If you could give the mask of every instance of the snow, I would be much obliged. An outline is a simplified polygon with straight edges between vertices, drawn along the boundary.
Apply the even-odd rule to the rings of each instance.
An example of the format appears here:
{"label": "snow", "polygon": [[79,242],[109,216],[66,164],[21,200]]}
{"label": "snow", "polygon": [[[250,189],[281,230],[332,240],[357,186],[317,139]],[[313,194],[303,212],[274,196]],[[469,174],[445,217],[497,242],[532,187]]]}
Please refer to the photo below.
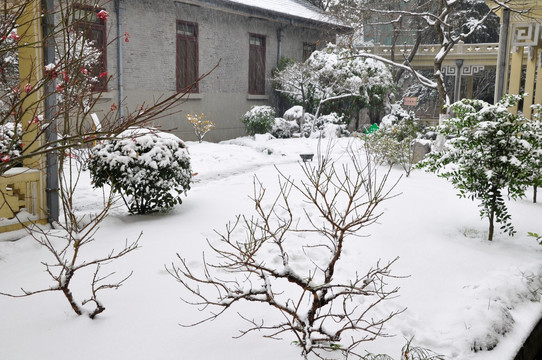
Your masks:
{"label": "snow", "polygon": [[311,20],[328,23],[337,23],[328,16],[324,14],[316,7],[306,1],[300,0],[226,0],[227,2],[240,4],[273,12],[307,20]]}
{"label": "snow", "polygon": [[[104,271],[114,272],[119,279],[133,271],[133,275],[118,291],[104,291],[99,296],[107,309],[94,320],[76,316],[60,293],[46,293],[20,299],[0,297],[0,359],[142,359],[202,359],[249,360],[301,359],[300,349],[291,343],[296,339],[284,333],[282,342],[268,339],[255,332],[233,340],[248,325],[236,313],[241,312],[249,318],[265,318],[267,324],[283,316],[255,303],[236,304],[216,320],[193,327],[178,326],[202,320],[208,313],[181,301],[179,297],[188,295],[164,268],[178,262],[176,253],[180,254],[194,270],[201,270],[202,253],[210,254],[206,238],[212,243],[218,239],[213,230],[223,231],[236,214],[253,214],[253,175],[257,176],[271,195],[278,191],[276,168],[295,179],[302,179],[299,153],[319,153],[328,143],[319,144],[317,139],[274,139],[263,136],[239,138],[217,144],[187,142],[195,175],[192,187],[182,204],[167,212],[142,216],[132,215],[119,203],[101,225],[94,243],[81,250],[87,260],[123,247],[125,240],[133,241],[142,230],[141,248],[105,266]],[[403,276],[392,281],[392,286],[401,286],[397,297],[378,305],[376,312],[384,314],[406,308],[404,312],[386,324],[386,332],[395,336],[362,344],[363,348],[373,353],[386,353],[397,358],[405,341],[413,337],[413,345],[425,347],[450,359],[467,360],[512,359],[526,336],[542,313],[539,293],[542,286],[542,247],[527,232],[540,232],[541,205],[524,199],[508,203],[517,234],[513,237],[497,233],[493,242],[487,242],[487,222],[480,220],[477,203],[457,197],[450,183],[429,173],[414,169],[408,178],[402,178],[394,191],[398,196],[381,204],[379,210],[384,212],[378,223],[362,230],[370,237],[349,238],[338,276],[356,271],[363,273],[379,260],[384,263],[400,257],[392,266],[393,274]],[[0,291],[17,293],[21,287],[29,290],[52,285],[41,263],[51,256],[27,235],[18,241],[0,241]],[[101,190],[93,190],[86,171],[74,205],[81,216],[97,212],[102,201]],[[74,276],[72,289],[77,301],[89,297],[90,272]],[[350,138],[333,139],[332,157],[340,164],[347,161],[346,148],[360,140]],[[273,259],[281,270],[304,274],[299,265],[307,262],[306,253],[292,253],[286,268],[280,258]],[[293,211],[302,212],[306,205],[291,198]],[[399,178],[404,172],[399,168],[393,168],[390,181]],[[493,350],[471,351],[475,345],[483,349],[496,346]],[[2,240],[14,240],[10,234],[1,234]],[[303,241],[301,234],[295,241]]]}
{"label": "snow", "polygon": [[303,107],[299,105],[296,105],[285,111],[283,115],[284,119],[289,120],[296,120],[296,121],[300,120],[303,116],[304,110],[303,112]]}

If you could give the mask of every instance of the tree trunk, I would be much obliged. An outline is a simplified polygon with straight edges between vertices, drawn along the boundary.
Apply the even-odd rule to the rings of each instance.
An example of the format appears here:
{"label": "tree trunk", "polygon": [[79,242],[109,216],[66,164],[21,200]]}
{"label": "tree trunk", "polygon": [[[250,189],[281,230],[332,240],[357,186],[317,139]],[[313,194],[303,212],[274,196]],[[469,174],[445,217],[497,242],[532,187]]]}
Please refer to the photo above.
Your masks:
{"label": "tree trunk", "polygon": [[533,187],[533,203],[537,203],[537,187],[539,187],[535,184]]}
{"label": "tree trunk", "polygon": [[494,230],[494,211],[491,211],[489,218],[489,229],[488,240],[491,241],[493,240]]}
{"label": "tree trunk", "polygon": [[71,269],[67,269],[62,282],[60,283],[60,287],[62,291],[69,303],[72,308],[77,315],[82,315],[82,312],[79,306],[76,302],[69,288],[70,283],[73,276],[73,270]]}
{"label": "tree trunk", "polygon": [[[416,40],[412,50],[410,52],[408,57],[404,63],[403,61],[403,64],[407,65],[411,63],[416,55],[422,40],[423,31],[419,30],[418,29],[416,36]],[[396,83],[399,81],[405,70],[405,69],[401,68],[397,68],[394,76],[394,80]]]}

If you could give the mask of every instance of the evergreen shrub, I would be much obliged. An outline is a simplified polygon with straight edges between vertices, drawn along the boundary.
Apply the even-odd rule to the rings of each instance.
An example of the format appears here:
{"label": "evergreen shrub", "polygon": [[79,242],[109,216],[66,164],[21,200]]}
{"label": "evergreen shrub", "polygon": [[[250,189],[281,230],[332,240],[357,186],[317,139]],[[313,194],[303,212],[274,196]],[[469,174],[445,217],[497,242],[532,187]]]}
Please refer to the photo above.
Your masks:
{"label": "evergreen shrub", "polygon": [[114,139],[104,141],[95,146],[91,151],[88,164],[94,187],[102,187],[107,184],[111,186],[113,191],[120,193],[131,213],[143,214],[169,208],[181,203],[181,195],[189,190],[192,174],[189,155],[185,143],[172,134],[161,132],[151,128],[129,128]]}

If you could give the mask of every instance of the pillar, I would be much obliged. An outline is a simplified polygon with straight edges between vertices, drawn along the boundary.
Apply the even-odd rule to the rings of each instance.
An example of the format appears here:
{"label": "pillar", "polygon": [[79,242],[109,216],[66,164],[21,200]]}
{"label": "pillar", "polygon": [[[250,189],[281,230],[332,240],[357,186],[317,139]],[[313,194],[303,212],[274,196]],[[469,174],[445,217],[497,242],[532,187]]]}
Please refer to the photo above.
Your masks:
{"label": "pillar", "polygon": [[[509,86],[509,94],[519,94],[520,92],[521,80],[521,76],[523,64],[523,46],[517,46],[513,51],[512,55],[511,64]],[[510,109],[511,112],[517,114],[518,107],[517,105]]]}

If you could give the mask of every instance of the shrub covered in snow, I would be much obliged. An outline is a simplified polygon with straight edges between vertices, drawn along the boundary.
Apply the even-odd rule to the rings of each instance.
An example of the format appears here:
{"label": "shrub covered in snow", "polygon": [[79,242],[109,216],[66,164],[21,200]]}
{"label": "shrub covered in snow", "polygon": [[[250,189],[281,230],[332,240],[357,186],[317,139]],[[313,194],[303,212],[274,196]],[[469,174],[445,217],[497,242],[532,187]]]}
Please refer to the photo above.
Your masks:
{"label": "shrub covered in snow", "polygon": [[363,135],[366,149],[374,158],[378,162],[385,162],[389,164],[399,164],[405,171],[408,177],[414,161],[413,142],[423,134],[424,127],[415,116],[413,112],[408,112],[398,105],[394,105],[390,114],[384,117],[381,122],[379,129]]}
{"label": "shrub covered in snow", "polygon": [[269,106],[253,106],[250,110],[243,115],[240,120],[245,126],[246,132],[250,135],[259,134],[263,134],[271,131],[275,120],[275,112],[273,108]]}
{"label": "shrub covered in snow", "polygon": [[458,189],[460,197],[466,197],[480,201],[480,216],[489,220],[489,240],[493,239],[495,221],[501,225],[500,229],[512,236],[515,232],[507,208],[503,192],[507,189],[509,198],[515,199],[524,196],[525,188],[529,181],[529,172],[526,165],[532,152],[541,150],[535,149],[529,139],[536,135],[529,125],[530,121],[519,115],[507,111],[520,101],[521,95],[504,96],[495,106],[479,100],[463,100],[452,105],[455,117],[445,121],[437,129],[444,137],[451,138],[445,145],[443,151],[431,153],[420,165],[430,171],[438,173],[440,177],[447,179]]}
{"label": "shrub covered in snow", "polygon": [[[10,122],[6,122],[5,124],[0,125],[0,160],[5,162],[10,160],[19,156],[22,149],[22,141],[21,139],[22,129],[20,124],[14,125],[16,124]],[[17,131],[14,130],[17,128]]]}
{"label": "shrub covered in snow", "polygon": [[129,209],[133,213],[143,214],[165,208],[170,208],[181,201],[180,195],[189,190],[192,174],[188,152],[184,143],[174,135],[147,128],[129,128],[115,139],[102,142],[93,148],[88,165],[95,187],[101,187],[108,183],[113,190],[120,193]]}
{"label": "shrub covered in snow", "polygon": [[295,120],[291,120],[289,121],[282,118],[276,118],[272,128],[271,134],[276,138],[291,138],[292,134],[299,131],[299,126]]}
{"label": "shrub covered in snow", "polygon": [[285,111],[283,115],[283,118],[290,121],[294,120],[295,121],[299,123],[302,121],[303,115],[307,116],[308,115],[304,110],[302,106],[298,105],[296,105]]}
{"label": "shrub covered in snow", "polygon": [[305,137],[311,137],[315,138],[319,137],[330,138],[334,138],[351,135],[347,129],[348,126],[344,120],[344,116],[340,116],[336,113],[332,113],[330,114],[321,116],[315,120],[312,116],[307,118],[303,125],[302,134]]}

